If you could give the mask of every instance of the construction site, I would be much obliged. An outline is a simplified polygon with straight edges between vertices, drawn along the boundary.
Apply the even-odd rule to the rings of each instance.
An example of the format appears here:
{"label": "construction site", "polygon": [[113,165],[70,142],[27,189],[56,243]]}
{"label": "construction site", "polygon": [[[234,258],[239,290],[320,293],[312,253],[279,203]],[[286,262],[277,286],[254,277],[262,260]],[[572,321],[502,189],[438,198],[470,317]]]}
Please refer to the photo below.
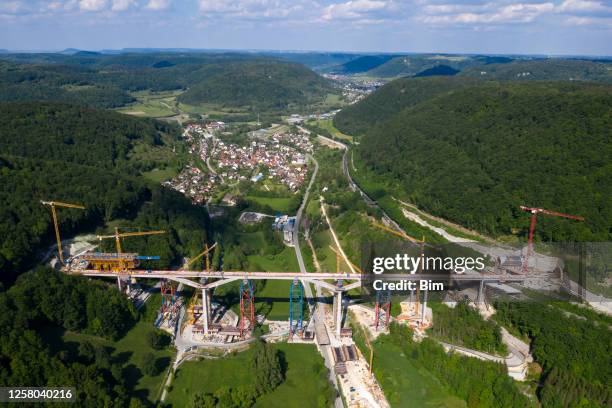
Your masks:
{"label": "construction site", "polygon": [[[113,234],[95,236],[96,241],[114,240],[115,252],[99,252],[96,245],[82,246],[68,257],[64,257],[56,207],[84,209],[81,205],[50,201],[42,203],[51,208],[57,242],[57,266],[66,274],[115,279],[118,289],[132,299],[137,307],[145,302],[151,293],[158,292],[162,295],[154,325],[173,336],[176,348],[182,353],[204,348],[219,348],[227,350],[237,348],[254,340],[254,328],[266,326],[262,339],[272,342],[280,341],[315,344],[333,373],[330,378],[343,393],[350,406],[388,407],[382,390],[372,374],[373,351],[370,346],[370,356],[362,355],[352,339],[352,325],[356,324],[365,329],[367,342],[387,332],[392,321],[409,326],[417,339],[427,336],[427,329],[434,325],[432,308],[427,306],[429,291],[416,289],[400,299],[389,291],[376,291],[373,301],[361,300],[359,295],[368,275],[348,260],[339,246],[331,247],[336,255],[336,273],[308,272],[211,271],[211,252],[217,244],[205,245],[202,251],[175,270],[143,269],[141,262],[159,260],[159,256],[122,252],[122,239],[166,233],[160,230],[124,231],[116,227]],[[562,282],[562,272],[551,262],[543,269],[540,257],[533,257],[533,233],[537,215],[542,213],[567,217],[571,216],[525,207],[532,215],[529,243],[523,255],[506,253],[495,257],[495,262],[482,273],[460,273],[452,270],[450,275],[439,276],[422,273],[387,275],[388,280],[439,280],[451,283],[452,290],[447,291],[444,302],[451,306],[460,299],[468,299],[484,316],[492,314],[486,299],[496,293],[512,294],[521,292],[514,285],[542,286],[542,282]],[[274,321],[256,313],[255,300],[257,295],[254,283],[258,280],[281,280],[290,282],[288,294],[289,313],[285,321]],[[478,358],[505,363],[509,374],[519,380],[524,378],[530,361],[529,347],[506,332],[506,342],[513,344],[507,357],[493,356],[451,345],[443,345],[446,349]],[[237,304],[229,306],[215,301],[215,289],[230,283],[239,284]],[[406,241],[423,255],[426,243],[408,236],[392,224],[384,223],[376,226]],[[399,302],[399,313],[392,317],[392,302]],[[204,262],[204,270],[193,270],[196,261]],[[143,288],[140,284],[143,280],[155,282]]]}

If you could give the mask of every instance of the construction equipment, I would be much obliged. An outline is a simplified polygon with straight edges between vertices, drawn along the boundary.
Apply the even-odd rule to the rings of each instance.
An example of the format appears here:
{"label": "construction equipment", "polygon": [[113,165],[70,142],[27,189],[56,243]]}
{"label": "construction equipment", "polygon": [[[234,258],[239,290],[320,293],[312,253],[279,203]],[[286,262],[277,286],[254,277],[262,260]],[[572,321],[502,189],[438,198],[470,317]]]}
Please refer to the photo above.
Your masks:
{"label": "construction equipment", "polygon": [[[424,248],[426,244],[425,240],[425,236],[423,235],[421,240],[418,240],[404,233],[391,228],[377,222],[373,221],[374,225],[388,232],[400,237],[413,243],[419,244],[421,249],[420,255],[422,260],[424,257]],[[420,295],[420,290],[418,284],[416,288],[416,293],[415,314],[418,315]],[[376,328],[378,328],[378,311],[381,304],[379,301],[379,297],[377,295],[377,300],[375,305],[376,315]],[[419,262],[419,274],[422,273],[423,262]],[[386,302],[382,304],[384,310],[387,306],[390,310],[390,301],[388,305]],[[412,301],[412,292],[411,294],[411,303]],[[386,325],[388,328],[388,320]]]}
{"label": "construction equipment", "polygon": [[520,206],[521,210],[532,214],[530,224],[527,252],[523,260],[523,265],[522,270],[523,274],[528,272],[528,261],[533,252],[533,240],[534,232],[537,220],[537,215],[540,213],[548,215],[570,219],[578,221],[585,221],[584,217],[567,214],[554,211],[546,210],[547,209],[528,207],[524,206]]}
{"label": "construction equipment", "polygon": [[109,239],[115,239],[117,253],[122,253],[121,238],[132,237],[137,236],[154,235],[163,234],[166,232],[162,230],[160,231],[141,231],[131,232],[119,233],[119,228],[115,226],[115,234],[111,235],[98,235],[97,238],[98,240]]}
{"label": "construction equipment", "polygon": [[[205,250],[200,253],[188,261],[186,265],[181,269],[185,270],[188,270],[192,264],[203,256],[206,255],[212,250],[216,247],[217,243],[216,242],[211,246],[209,248],[208,244],[205,244]],[[206,263],[205,268],[206,266],[206,271],[209,272],[210,270],[210,262],[208,257],[205,258]]]}
{"label": "construction equipment", "polygon": [[[342,262],[342,256],[339,251],[334,246],[330,245],[329,247],[336,255],[336,273],[341,273],[340,268],[340,266]],[[348,260],[347,259],[348,264],[358,272],[362,275],[363,273],[362,269]]]}
{"label": "construction equipment", "polygon": [[251,280],[243,279],[240,286],[240,312],[239,329],[240,337],[244,338],[246,333],[251,331],[255,324],[254,303],[254,289]]}
{"label": "construction equipment", "polygon": [[289,332],[290,339],[296,332],[301,338],[303,333],[303,287],[301,281],[296,277],[290,287],[289,324],[290,334]]}
{"label": "construction equipment", "polygon": [[61,243],[61,240],[58,220],[56,212],[56,207],[60,207],[78,209],[84,210],[86,208],[81,205],[61,202],[57,201],[41,201],[42,204],[51,207],[52,216],[54,224],[55,233],[57,242],[58,256],[61,264],[63,265],[64,261]]}
{"label": "construction equipment", "polygon": [[88,252],[76,258],[80,262],[86,262],[91,269],[103,271],[121,272],[127,269],[134,269],[138,267],[141,260],[159,260],[160,256],[141,256],[135,253],[112,253]]}
{"label": "construction equipment", "polygon": [[379,330],[380,323],[384,324],[385,329],[388,329],[391,313],[391,302],[392,298],[390,290],[376,292],[375,315],[375,320],[374,324],[375,330]]}
{"label": "construction equipment", "polygon": [[105,239],[115,239],[116,249],[117,253],[106,253],[86,254],[82,258],[89,261],[95,269],[108,270],[116,272],[120,272],[129,269],[134,269],[138,264],[138,260],[159,260],[159,257],[151,256],[140,256],[134,253],[126,254],[122,253],[121,239],[129,237],[140,236],[164,234],[166,231],[141,231],[120,233],[118,227],[115,227],[115,234],[111,235],[98,235],[97,239],[101,241]]}
{"label": "construction equipment", "polygon": [[402,231],[398,231],[383,224],[379,223],[375,221],[372,221],[372,224],[379,228],[380,228],[395,235],[400,237],[413,243],[422,244],[424,243],[424,238],[423,236],[423,240],[419,240],[408,235]]}

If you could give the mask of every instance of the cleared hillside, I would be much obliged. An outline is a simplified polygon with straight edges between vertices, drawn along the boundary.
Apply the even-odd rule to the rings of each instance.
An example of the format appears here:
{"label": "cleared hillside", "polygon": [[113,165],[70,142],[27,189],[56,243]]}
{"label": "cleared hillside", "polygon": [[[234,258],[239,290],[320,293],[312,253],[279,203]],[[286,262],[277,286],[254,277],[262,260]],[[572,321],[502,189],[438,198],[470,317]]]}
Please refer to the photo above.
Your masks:
{"label": "cleared hillside", "polygon": [[[528,217],[517,208],[522,204],[553,209],[587,217],[584,224],[543,217],[538,224],[538,235],[545,240],[609,240],[612,220],[612,144],[612,87],[604,85],[536,82],[506,83],[487,82],[458,87],[455,78],[429,78],[432,88],[418,97],[404,97],[403,89],[421,89],[419,80],[395,81],[339,116],[335,124],[341,131],[349,133],[357,128],[363,132],[356,156],[374,176],[386,183],[389,193],[410,200],[430,212],[475,229],[495,235],[517,232],[524,236],[528,227]],[[364,117],[366,109],[375,100],[379,111]],[[364,126],[367,120],[385,116],[373,127]]]}

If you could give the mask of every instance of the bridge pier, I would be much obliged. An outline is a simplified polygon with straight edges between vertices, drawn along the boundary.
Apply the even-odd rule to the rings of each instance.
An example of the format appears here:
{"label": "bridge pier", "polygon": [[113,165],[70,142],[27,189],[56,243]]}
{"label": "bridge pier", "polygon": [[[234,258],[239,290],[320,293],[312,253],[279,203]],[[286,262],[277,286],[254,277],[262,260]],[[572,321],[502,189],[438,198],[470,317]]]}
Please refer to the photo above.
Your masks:
{"label": "bridge pier", "polygon": [[427,304],[428,292],[427,288],[425,288],[424,291],[423,295],[423,299],[421,311],[421,325],[425,324],[425,316]]}
{"label": "bridge pier", "polygon": [[210,297],[208,291],[208,289],[204,288],[202,288],[202,310],[203,328],[204,334],[207,335],[209,331],[209,325],[210,305]]}
{"label": "bridge pier", "polygon": [[335,301],[335,310],[336,314],[335,318],[336,322],[336,333],[340,339],[342,324],[342,291],[340,290],[336,292]]}

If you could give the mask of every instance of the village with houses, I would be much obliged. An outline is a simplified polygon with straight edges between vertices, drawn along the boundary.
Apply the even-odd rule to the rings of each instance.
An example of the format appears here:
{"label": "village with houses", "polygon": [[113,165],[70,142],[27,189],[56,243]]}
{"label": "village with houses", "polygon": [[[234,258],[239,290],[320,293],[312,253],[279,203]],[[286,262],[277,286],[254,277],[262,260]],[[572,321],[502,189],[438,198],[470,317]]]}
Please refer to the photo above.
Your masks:
{"label": "village with houses", "polygon": [[308,157],[313,151],[313,144],[307,131],[294,126],[274,125],[270,128],[248,131],[244,143],[238,144],[227,140],[232,134],[223,122],[210,121],[203,124],[195,123],[186,125],[182,136],[189,146],[188,152],[198,158],[200,165],[191,162],[175,177],[163,184],[188,196],[193,203],[203,205],[208,204],[218,197],[220,203],[227,205],[235,205],[235,196],[229,191],[241,182],[257,184],[267,179],[283,185],[292,193],[296,193],[305,182],[308,171]]}

